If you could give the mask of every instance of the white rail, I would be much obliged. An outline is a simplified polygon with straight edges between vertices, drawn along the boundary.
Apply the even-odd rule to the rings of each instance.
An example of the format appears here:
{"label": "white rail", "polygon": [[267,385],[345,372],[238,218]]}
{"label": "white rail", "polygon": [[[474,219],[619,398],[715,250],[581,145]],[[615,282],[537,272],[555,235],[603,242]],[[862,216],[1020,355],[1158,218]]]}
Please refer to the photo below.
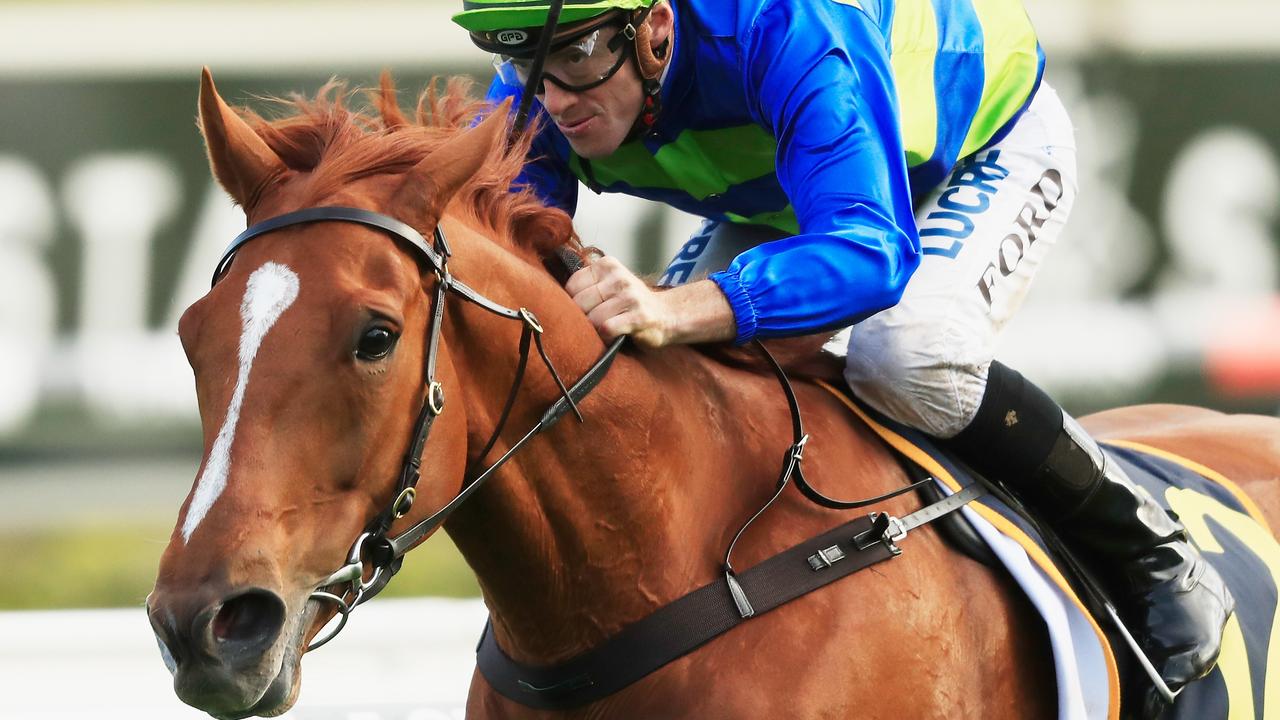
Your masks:
{"label": "white rail", "polygon": [[[361,607],[339,639],[304,660],[301,700],[284,718],[298,720],[462,720],[464,702],[474,665],[474,650],[487,612],[478,600],[416,599],[410,600],[379,599]],[[142,609],[0,613],[0,716],[8,720],[174,720],[208,718],[177,700]]]}

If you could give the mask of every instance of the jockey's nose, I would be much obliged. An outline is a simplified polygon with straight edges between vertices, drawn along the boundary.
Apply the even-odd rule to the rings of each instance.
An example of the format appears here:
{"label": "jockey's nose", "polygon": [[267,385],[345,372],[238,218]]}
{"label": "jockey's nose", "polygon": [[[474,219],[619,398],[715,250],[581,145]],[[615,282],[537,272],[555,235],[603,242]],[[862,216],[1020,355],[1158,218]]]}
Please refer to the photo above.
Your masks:
{"label": "jockey's nose", "polygon": [[539,99],[547,111],[555,118],[559,118],[565,110],[572,106],[576,99],[577,93],[566,90],[551,82],[544,82],[544,93],[539,95]]}

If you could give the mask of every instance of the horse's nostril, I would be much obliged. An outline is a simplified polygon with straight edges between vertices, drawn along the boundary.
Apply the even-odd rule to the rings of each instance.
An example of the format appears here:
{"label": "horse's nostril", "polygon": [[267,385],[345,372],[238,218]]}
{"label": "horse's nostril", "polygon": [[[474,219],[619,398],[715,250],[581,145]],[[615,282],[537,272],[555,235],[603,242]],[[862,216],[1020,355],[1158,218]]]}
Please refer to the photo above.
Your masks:
{"label": "horse's nostril", "polygon": [[263,590],[252,590],[225,601],[213,620],[212,630],[215,640],[223,642],[254,643],[270,643],[284,624],[285,604],[273,593]]}

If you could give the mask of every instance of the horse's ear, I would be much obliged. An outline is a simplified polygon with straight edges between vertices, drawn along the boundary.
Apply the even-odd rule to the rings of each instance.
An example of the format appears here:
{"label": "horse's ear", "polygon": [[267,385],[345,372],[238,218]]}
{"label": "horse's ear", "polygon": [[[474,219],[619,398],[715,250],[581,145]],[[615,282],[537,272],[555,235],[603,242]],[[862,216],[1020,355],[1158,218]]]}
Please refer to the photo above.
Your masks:
{"label": "horse's ear", "polygon": [[200,127],[206,143],[211,169],[216,179],[236,202],[247,209],[256,193],[269,180],[287,170],[282,160],[250,126],[247,122],[232,110],[218,94],[209,70],[206,66],[202,72],[199,100]]}
{"label": "horse's ear", "polygon": [[392,199],[391,206],[400,215],[420,227],[432,226],[438,221],[447,204],[469,179],[473,177],[493,154],[494,148],[504,141],[503,136],[508,126],[509,106],[509,101],[494,109],[479,125],[454,137],[421,161],[410,171]]}

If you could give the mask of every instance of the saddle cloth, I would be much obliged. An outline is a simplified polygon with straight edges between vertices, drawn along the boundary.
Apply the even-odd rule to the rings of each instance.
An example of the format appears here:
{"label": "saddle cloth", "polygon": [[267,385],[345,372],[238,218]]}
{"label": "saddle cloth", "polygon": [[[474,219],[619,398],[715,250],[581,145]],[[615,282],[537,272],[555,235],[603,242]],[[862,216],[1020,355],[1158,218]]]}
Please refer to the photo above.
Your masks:
{"label": "saddle cloth", "polygon": [[[1245,720],[1280,719],[1280,671],[1268,676],[1270,648],[1280,646],[1280,633],[1273,633],[1280,576],[1280,548],[1258,507],[1232,482],[1209,468],[1159,449],[1116,440],[1106,444],[1108,454],[1184,523],[1192,540],[1223,576],[1237,600],[1237,612],[1228,625],[1219,664],[1209,676],[1183,689],[1170,720]],[[998,500],[989,495],[969,504],[960,511],[1006,568],[1045,621],[1054,658],[1060,720],[1119,720],[1121,681],[1116,659],[1132,667],[1128,647],[1109,638],[1110,625],[1104,618],[1094,618],[1054,562],[1037,534],[1023,519]],[[947,495],[975,481],[923,434],[884,418],[834,388],[827,387],[889,445],[928,471]]]}

